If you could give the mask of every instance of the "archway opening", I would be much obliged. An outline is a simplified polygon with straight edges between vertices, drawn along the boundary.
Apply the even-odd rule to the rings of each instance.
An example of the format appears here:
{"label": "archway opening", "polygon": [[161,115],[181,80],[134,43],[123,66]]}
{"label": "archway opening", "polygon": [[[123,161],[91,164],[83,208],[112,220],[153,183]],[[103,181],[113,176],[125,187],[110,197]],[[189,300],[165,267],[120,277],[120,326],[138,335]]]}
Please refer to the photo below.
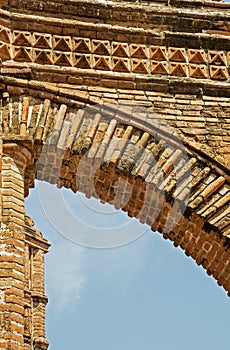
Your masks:
{"label": "archway opening", "polygon": [[[203,269],[199,268],[191,259],[185,257],[182,249],[172,249],[172,242],[163,240],[160,234],[147,230],[137,239],[120,247],[105,249],[94,249],[71,242],[58,232],[49,221],[43,210],[37,185],[26,200],[26,209],[28,214],[33,217],[37,226],[52,243],[51,251],[47,256],[46,269],[47,273],[46,284],[50,300],[47,311],[47,322],[48,338],[51,343],[51,349],[72,348],[73,346],[90,350],[93,341],[94,348],[131,349],[139,350],[140,348],[151,349],[155,346],[161,349],[172,348],[182,349],[186,345],[186,349],[193,349],[199,341],[199,346],[204,346],[208,344],[209,348],[215,350],[220,341],[216,336],[218,329],[226,336],[221,339],[224,348],[227,343],[227,331],[229,308],[229,303],[222,289],[214,287],[215,281],[206,275]],[[81,213],[81,220],[88,225],[94,221],[95,226],[111,226],[111,216],[117,215],[113,207],[86,199],[83,194],[75,194],[63,188],[63,197],[71,210],[77,214]],[[120,213],[120,225],[126,225],[131,219],[124,213]],[[54,190],[54,186],[42,183],[46,192],[48,201],[50,191]],[[89,220],[88,210],[95,215],[96,219]],[[57,209],[54,202],[50,202],[53,210]],[[136,223],[136,231],[140,229],[140,224]],[[106,217],[103,223],[102,214]],[[118,216],[114,222],[118,223]],[[196,334],[191,338],[191,333]]]}

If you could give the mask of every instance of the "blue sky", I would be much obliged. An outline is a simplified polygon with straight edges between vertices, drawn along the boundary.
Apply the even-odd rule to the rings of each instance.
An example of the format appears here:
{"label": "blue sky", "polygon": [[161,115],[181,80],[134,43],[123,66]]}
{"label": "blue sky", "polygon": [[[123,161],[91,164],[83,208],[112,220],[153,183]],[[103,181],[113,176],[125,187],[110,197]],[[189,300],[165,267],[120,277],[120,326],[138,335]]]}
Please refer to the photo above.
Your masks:
{"label": "blue sky", "polygon": [[[44,183],[37,183],[36,188],[31,190],[26,202],[26,212],[34,219],[36,226],[53,245],[46,257],[46,288],[49,299],[47,310],[47,337],[51,344],[49,350],[70,350],[74,349],[87,350],[150,350],[154,349],[161,350],[227,349],[229,345],[230,303],[225,291],[217,285],[214,279],[210,277],[178,248],[174,248],[171,242],[163,240],[160,234],[151,232],[146,226],[139,224],[137,220],[132,220],[123,213],[116,211],[108,205],[103,205],[95,200],[88,200],[81,194],[74,194],[67,190],[57,190],[62,197],[63,211],[55,199],[57,193],[55,187]],[[87,227],[95,227],[103,229],[105,233],[112,228],[124,236],[128,243],[118,247],[105,249],[89,248],[75,243],[82,244],[80,232],[76,232],[79,227],[84,231],[84,224],[87,232]],[[74,228],[77,236],[68,236],[68,232],[62,232],[65,226]],[[68,208],[71,220],[66,219],[64,206]],[[135,234],[132,243],[129,235],[131,230]],[[54,227],[54,220],[59,223]],[[99,232],[96,228],[95,235]]]}

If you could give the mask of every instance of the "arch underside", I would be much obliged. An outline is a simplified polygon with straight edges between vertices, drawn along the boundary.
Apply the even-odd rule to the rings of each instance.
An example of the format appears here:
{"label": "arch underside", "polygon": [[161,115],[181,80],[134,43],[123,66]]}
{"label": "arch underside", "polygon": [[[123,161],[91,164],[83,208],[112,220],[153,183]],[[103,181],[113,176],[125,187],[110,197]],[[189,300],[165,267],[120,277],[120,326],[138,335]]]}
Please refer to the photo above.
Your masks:
{"label": "arch underside", "polygon": [[33,90],[29,95],[27,88],[10,87],[2,90],[1,107],[2,138],[4,143],[16,142],[28,148],[33,154],[33,160],[27,168],[25,179],[26,195],[35,178],[78,191],[85,193],[87,197],[94,197],[111,204],[150,226],[152,230],[162,232],[164,237],[173,241],[175,246],[179,246],[199,264],[200,264],[229,292],[230,288],[229,269],[229,244],[230,240],[229,215],[229,201],[230,195],[229,180],[227,168],[212,159],[207,159],[204,153],[199,152],[188,144],[184,144],[175,132],[168,124],[147,114],[143,120],[143,110],[134,113],[127,107],[109,104],[95,99],[85,99],[82,93],[73,95],[71,99],[56,94],[40,97],[46,92]]}

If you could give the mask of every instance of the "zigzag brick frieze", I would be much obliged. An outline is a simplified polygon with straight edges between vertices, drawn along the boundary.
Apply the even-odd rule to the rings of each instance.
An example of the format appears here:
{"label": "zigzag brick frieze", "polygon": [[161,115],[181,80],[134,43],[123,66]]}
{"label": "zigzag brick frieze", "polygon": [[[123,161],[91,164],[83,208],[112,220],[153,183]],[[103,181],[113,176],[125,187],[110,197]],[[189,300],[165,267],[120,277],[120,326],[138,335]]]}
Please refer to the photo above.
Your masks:
{"label": "zigzag brick frieze", "polygon": [[[141,74],[148,75],[166,75],[185,78],[204,79],[229,81],[229,76],[228,68],[229,62],[230,52],[184,48],[165,46],[156,46],[131,43],[107,41],[73,36],[59,36],[51,34],[45,34],[37,32],[30,34],[30,32],[16,31],[9,34],[3,26],[0,31],[0,49],[2,61],[9,61],[12,59],[16,62],[35,63],[39,65],[47,65],[67,67],[72,67],[78,69],[83,69],[100,71]],[[9,37],[13,38],[11,41]]]}

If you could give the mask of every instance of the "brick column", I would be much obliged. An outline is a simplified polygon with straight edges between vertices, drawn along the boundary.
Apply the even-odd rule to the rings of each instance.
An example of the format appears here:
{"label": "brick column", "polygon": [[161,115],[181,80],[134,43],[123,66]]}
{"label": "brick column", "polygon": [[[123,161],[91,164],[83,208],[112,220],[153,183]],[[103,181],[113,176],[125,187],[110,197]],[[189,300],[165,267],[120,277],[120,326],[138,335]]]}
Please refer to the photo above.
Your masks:
{"label": "brick column", "polygon": [[[31,154],[30,149],[24,146],[25,140],[15,140],[6,138],[0,142],[1,165],[0,187],[1,185],[0,202],[1,206],[0,211],[1,218],[0,239],[0,349],[12,349],[18,350],[25,349],[24,344],[25,312],[25,299],[24,295],[25,279],[25,231],[24,194],[24,177],[26,168],[31,158]],[[28,146],[28,139],[26,143]]]}
{"label": "brick column", "polygon": [[25,231],[26,235],[25,239],[26,243],[26,283],[25,294],[27,301],[26,311],[27,313],[26,319],[27,325],[25,329],[26,335],[25,333],[27,344],[31,344],[31,348],[27,349],[40,350],[47,350],[49,344],[45,336],[45,309],[48,299],[45,294],[44,281],[44,254],[48,251],[49,245],[48,241],[44,239],[42,235],[33,225],[32,220],[27,217],[26,222]]}

